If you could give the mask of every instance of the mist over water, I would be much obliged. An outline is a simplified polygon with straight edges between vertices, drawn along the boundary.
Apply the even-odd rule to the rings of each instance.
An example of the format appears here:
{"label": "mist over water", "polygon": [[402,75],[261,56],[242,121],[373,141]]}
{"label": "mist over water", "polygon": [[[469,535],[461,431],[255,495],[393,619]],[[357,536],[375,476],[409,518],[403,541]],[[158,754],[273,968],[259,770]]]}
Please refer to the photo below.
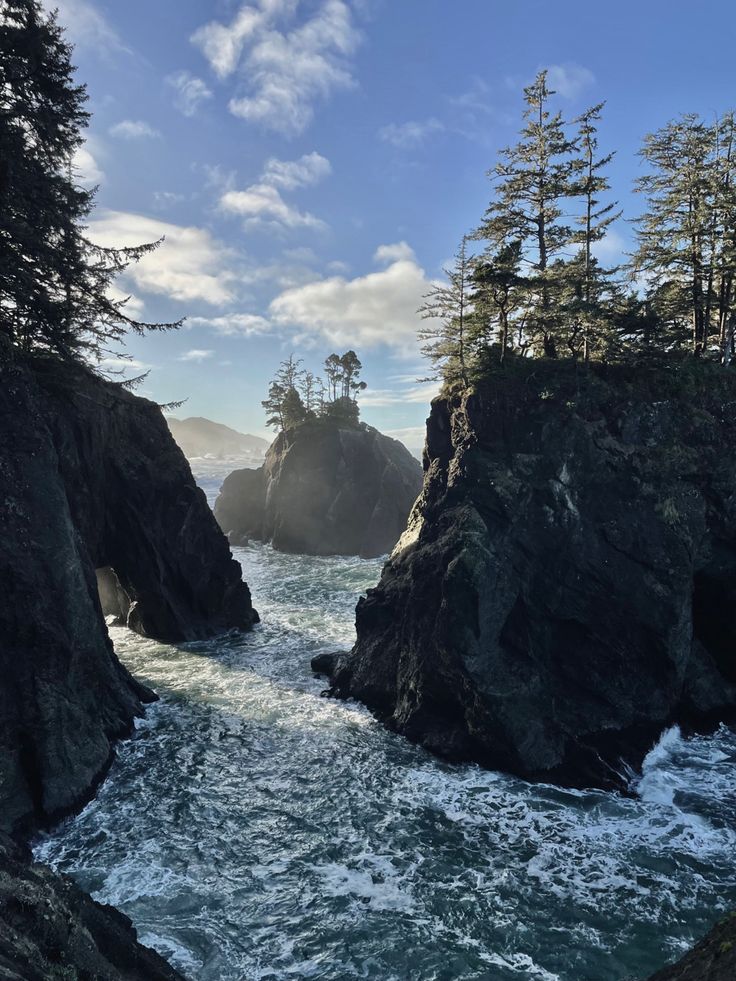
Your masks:
{"label": "mist over water", "polygon": [[[308,668],[314,653],[350,646],[354,635],[354,606],[358,595],[378,580],[381,561],[279,555],[263,545],[236,550],[264,623],[251,634],[173,648],[113,628],[115,648],[128,667],[162,696],[121,747],[110,775],[89,807],[37,843],[36,856],[73,876],[103,902],[113,903],[131,916],[144,942],[154,946],[194,981],[373,978],[377,981],[520,981],[615,981],[645,976],[691,944],[723,910],[736,906],[736,737],[728,730],[688,741],[671,729],[648,757],[634,799],[609,793],[567,791],[465,766],[447,765],[386,731],[360,706],[320,698],[322,684]],[[213,470],[199,477],[210,494],[220,481]]]}

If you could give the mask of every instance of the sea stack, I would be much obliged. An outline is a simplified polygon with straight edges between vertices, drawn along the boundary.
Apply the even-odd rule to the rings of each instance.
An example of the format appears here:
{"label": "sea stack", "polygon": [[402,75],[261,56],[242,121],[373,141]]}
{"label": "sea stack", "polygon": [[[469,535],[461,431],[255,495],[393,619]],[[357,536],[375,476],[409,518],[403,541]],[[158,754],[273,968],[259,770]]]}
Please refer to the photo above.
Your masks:
{"label": "sea stack", "polygon": [[698,730],[732,718],[736,709],[736,451],[735,389],[729,375],[715,372],[695,388],[679,377],[675,366],[592,366],[518,361],[476,389],[435,399],[427,426],[424,489],[378,584],[357,607],[357,642],[351,654],[339,658],[332,674],[333,692],[361,699],[391,727],[449,759],[476,761],[527,777],[577,785],[623,787],[663,728],[676,722]]}
{"label": "sea stack", "polygon": [[265,464],[257,470],[238,470],[227,476],[215,505],[215,517],[234,546],[250,539],[271,543],[278,551],[316,555],[342,554],[375,557],[390,552],[405,527],[408,514],[422,487],[422,466],[401,443],[362,423],[347,427],[331,420],[311,420],[280,433],[267,452]]}

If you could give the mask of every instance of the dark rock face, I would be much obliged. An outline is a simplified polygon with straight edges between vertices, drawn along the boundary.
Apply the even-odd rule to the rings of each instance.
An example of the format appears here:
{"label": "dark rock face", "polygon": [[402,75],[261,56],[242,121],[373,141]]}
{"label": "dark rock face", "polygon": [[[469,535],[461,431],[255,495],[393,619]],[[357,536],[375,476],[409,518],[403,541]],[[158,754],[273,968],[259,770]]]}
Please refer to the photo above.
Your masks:
{"label": "dark rock face", "polygon": [[69,981],[184,981],[157,953],[139,944],[130,920],[114,908],[96,903],[65,877],[58,876],[43,866],[31,863],[29,856],[0,833],[0,977],[5,981],[49,981],[54,978]]}
{"label": "dark rock face", "polygon": [[736,913],[732,913],[717,923],[708,935],[677,963],[661,970],[651,977],[648,981],[732,981],[736,976]]}
{"label": "dark rock face", "polygon": [[270,448],[260,470],[237,470],[226,478],[215,506],[215,517],[234,545],[247,538],[271,542],[274,548],[284,552],[321,555],[348,554],[372,557],[389,552],[403,530],[409,512],[421,488],[421,467],[402,444],[367,426],[351,429],[320,423],[308,423],[279,435]]}
{"label": "dark rock face", "polygon": [[697,728],[733,718],[736,707],[736,422],[734,385],[719,380],[687,391],[666,369],[597,369],[576,378],[567,368],[534,364],[518,367],[472,395],[434,401],[427,428],[424,490],[378,584],[357,606],[357,642],[352,652],[338,661],[332,679],[335,694],[360,698],[393,728],[448,758],[473,760],[525,776],[579,785],[622,786],[627,780],[621,761],[636,767],[663,727],[676,722]]}
{"label": "dark rock face", "polygon": [[174,642],[252,624],[257,619],[239,569],[157,407],[99,379],[79,367],[21,360],[0,348],[0,758],[0,830],[22,832],[75,808],[88,797],[109,766],[114,741],[129,731],[145,700],[154,698],[118,662],[107,634],[94,569],[111,566],[128,601],[127,624],[146,635]]}

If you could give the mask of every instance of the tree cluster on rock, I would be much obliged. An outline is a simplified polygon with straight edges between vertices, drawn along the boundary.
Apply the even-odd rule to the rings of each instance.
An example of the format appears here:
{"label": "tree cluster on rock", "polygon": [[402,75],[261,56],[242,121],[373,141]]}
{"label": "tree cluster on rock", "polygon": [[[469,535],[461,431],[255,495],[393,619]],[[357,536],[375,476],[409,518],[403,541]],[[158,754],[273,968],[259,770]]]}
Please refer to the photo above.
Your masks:
{"label": "tree cluster on rock", "polygon": [[86,234],[85,223],[93,206],[96,188],[84,188],[74,167],[75,154],[84,144],[83,132],[88,123],[86,87],[74,82],[70,46],[54,14],[46,14],[38,0],[4,0],[0,8],[0,331],[19,349],[81,360],[96,360],[129,331],[138,333],[175,327],[180,323],[147,324],[127,313],[127,297],[115,298],[109,290],[115,279],[131,262],[136,262],[158,246],[157,242],[117,249],[98,246]]}
{"label": "tree cluster on rock", "polygon": [[[518,144],[501,151],[500,160],[490,172],[495,194],[478,228],[463,239],[445,283],[435,285],[425,299],[420,337],[437,376],[464,383],[493,357],[503,361],[508,352],[525,355],[614,361],[644,353],[688,351],[730,364],[734,353],[736,245],[736,116],[731,111],[709,123],[688,113],[645,138],[640,155],[650,170],[635,183],[646,203],[637,223],[637,247],[628,262],[614,269],[603,266],[595,250],[622,213],[608,197],[611,186],[606,172],[614,154],[599,149],[598,129],[604,103],[594,105],[568,124],[549,104],[554,95],[543,70],[524,91],[526,106]],[[479,253],[470,255],[470,241],[483,243]]]}
{"label": "tree cluster on rock", "polygon": [[275,377],[269,384],[268,397],[261,403],[267,414],[267,424],[278,431],[288,431],[307,421],[321,419],[348,426],[356,426],[359,421],[359,408],[356,395],[367,387],[364,381],[359,380],[362,365],[355,352],[350,350],[342,355],[330,354],[324,363],[324,378],[302,368],[303,362],[292,355],[281,363]]}

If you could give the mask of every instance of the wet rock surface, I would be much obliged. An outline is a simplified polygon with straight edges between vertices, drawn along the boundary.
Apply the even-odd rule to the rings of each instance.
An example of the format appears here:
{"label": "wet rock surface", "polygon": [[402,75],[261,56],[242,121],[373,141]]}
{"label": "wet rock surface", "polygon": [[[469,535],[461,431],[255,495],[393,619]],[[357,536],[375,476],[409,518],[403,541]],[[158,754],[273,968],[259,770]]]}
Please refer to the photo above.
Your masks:
{"label": "wet rock surface", "polygon": [[96,903],[66,877],[56,875],[44,866],[32,862],[29,854],[0,833],[0,980],[5,981],[163,981],[182,981],[182,977],[154,951],[138,943],[135,931],[129,919],[114,908]]}
{"label": "wet rock surface", "polygon": [[527,777],[571,784],[622,788],[664,726],[676,723],[697,729],[733,719],[736,706],[736,473],[734,393],[731,379],[689,383],[668,367],[596,369],[581,375],[564,366],[516,365],[475,392],[435,400],[427,427],[424,490],[378,585],[357,605],[357,645],[332,671],[333,693],[360,698],[393,728],[449,759],[472,760]]}
{"label": "wet rock surface", "polygon": [[224,482],[214,510],[218,521],[234,545],[245,539],[269,542],[279,551],[317,555],[343,554],[376,557],[391,550],[404,528],[410,510],[420,490],[422,481],[420,465],[402,444],[365,425],[348,429],[321,422],[309,423],[280,434],[269,449],[263,466],[257,470],[236,470]]}
{"label": "wet rock surface", "polygon": [[713,929],[684,957],[676,963],[664,968],[651,977],[648,981],[732,981],[736,976],[736,913],[732,913],[719,921]]}

